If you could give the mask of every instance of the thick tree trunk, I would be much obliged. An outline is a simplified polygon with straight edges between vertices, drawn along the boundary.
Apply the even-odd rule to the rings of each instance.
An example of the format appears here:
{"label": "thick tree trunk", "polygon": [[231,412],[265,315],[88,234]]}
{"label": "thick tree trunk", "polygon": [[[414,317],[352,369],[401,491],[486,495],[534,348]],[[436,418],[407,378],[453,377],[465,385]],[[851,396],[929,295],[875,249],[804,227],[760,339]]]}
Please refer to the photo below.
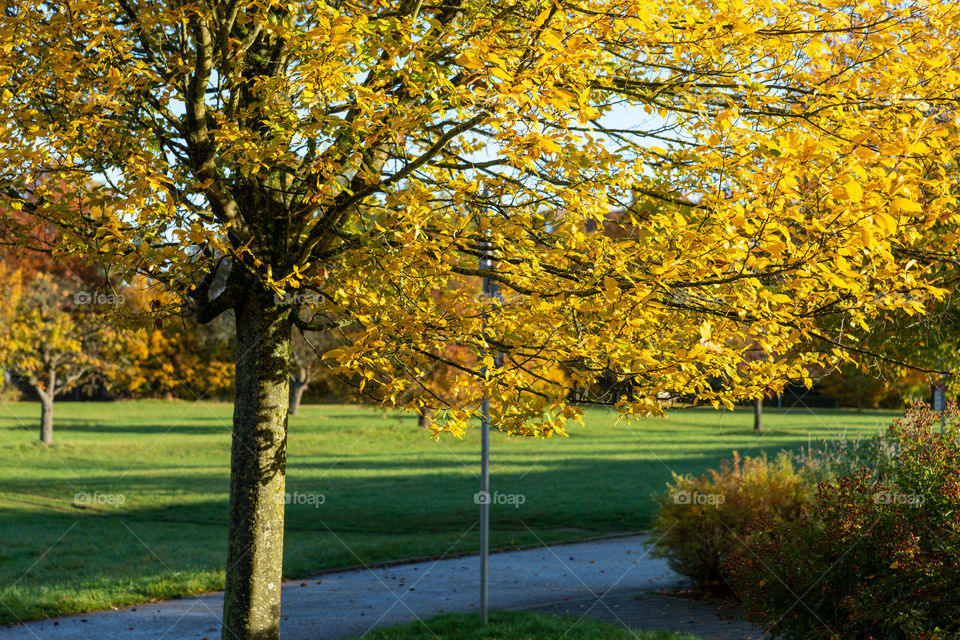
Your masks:
{"label": "thick tree trunk", "polygon": [[755,400],[754,407],[755,410],[754,415],[754,431],[762,431],[762,416],[763,400],[762,396],[758,396]]}
{"label": "thick tree trunk", "polygon": [[273,294],[260,292],[247,297],[235,311],[237,332],[236,389],[231,460],[228,547],[222,640],[277,640],[279,632],[284,515],[285,469],[291,328],[290,309],[274,304]]}
{"label": "thick tree trunk", "polygon": [[299,380],[292,380],[290,392],[289,407],[288,411],[289,415],[296,415],[299,409],[303,395],[309,384],[304,383]]}
{"label": "thick tree trunk", "polygon": [[38,390],[41,402],[41,418],[40,441],[46,445],[51,445],[53,441],[53,406],[55,397],[56,381],[56,369],[51,366],[49,370],[46,390],[42,391]]}

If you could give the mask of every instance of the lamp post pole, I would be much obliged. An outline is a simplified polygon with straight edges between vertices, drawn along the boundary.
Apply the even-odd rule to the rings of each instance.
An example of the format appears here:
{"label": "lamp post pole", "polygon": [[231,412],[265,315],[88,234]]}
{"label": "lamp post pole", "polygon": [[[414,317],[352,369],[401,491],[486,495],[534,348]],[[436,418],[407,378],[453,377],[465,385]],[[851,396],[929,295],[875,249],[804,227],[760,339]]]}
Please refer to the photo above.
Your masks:
{"label": "lamp post pole", "polygon": [[[488,623],[488,570],[490,527],[490,505],[492,500],[489,483],[489,441],[490,423],[489,400],[488,393],[484,391],[481,401],[481,478],[480,501],[481,513],[480,524],[481,546],[481,602],[480,606],[483,623]],[[499,287],[485,274],[482,279],[483,304],[493,301],[499,301]],[[493,263],[489,242],[482,241],[482,256],[479,261],[480,270],[493,270]],[[485,343],[487,338],[486,309],[482,316],[482,332]],[[485,382],[487,376],[487,366],[482,366],[481,375]]]}

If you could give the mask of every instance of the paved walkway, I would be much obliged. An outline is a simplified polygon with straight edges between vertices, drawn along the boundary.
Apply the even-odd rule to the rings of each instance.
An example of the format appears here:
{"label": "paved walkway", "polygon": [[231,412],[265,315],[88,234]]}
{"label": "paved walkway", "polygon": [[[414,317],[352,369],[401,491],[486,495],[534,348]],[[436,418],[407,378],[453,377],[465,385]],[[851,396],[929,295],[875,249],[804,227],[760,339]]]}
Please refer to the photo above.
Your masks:
{"label": "paved walkway", "polygon": [[[684,580],[672,572],[663,561],[646,554],[646,537],[636,536],[494,554],[490,558],[490,608],[531,609],[577,616],[587,614],[639,629],[662,628],[695,632],[710,640],[755,639],[762,637],[745,624],[718,621],[711,605],[653,595],[655,590],[684,587]],[[285,640],[336,640],[359,636],[376,627],[430,617],[439,613],[477,611],[479,603],[478,587],[479,559],[474,556],[380,568],[332,573],[311,579],[285,582],[282,586],[283,617],[280,636]],[[222,592],[122,609],[0,627],[0,640],[198,640],[219,638]]]}

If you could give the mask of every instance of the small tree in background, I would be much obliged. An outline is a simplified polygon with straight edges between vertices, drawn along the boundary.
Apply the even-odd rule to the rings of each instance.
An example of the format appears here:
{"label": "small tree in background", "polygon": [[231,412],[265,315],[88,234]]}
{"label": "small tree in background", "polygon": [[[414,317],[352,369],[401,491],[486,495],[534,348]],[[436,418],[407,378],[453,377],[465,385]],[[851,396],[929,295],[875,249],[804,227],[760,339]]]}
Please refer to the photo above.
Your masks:
{"label": "small tree in background", "polygon": [[294,416],[298,413],[303,395],[310,386],[322,382],[330,386],[343,386],[342,381],[338,381],[328,365],[322,359],[322,355],[335,346],[344,343],[343,338],[338,339],[337,334],[332,330],[320,332],[304,332],[295,327],[291,341],[289,414]]}
{"label": "small tree in background", "polygon": [[234,371],[233,351],[235,342],[229,317],[225,316],[205,325],[199,324],[191,314],[182,314],[172,296],[152,286],[143,277],[135,277],[122,291],[125,303],[122,311],[125,315],[123,324],[127,329],[123,334],[123,346],[114,355],[125,364],[116,371],[115,389],[120,393],[136,397],[177,397],[195,400],[228,396],[233,391]]}
{"label": "small tree in background", "polygon": [[1,281],[4,303],[0,317],[0,361],[13,376],[26,382],[38,395],[41,403],[40,440],[49,446],[53,441],[53,413],[55,397],[100,374],[106,374],[111,365],[103,355],[111,348],[116,333],[101,324],[92,310],[93,306],[109,301],[96,298],[105,294],[82,291],[76,286],[66,286],[42,271],[25,281],[20,270],[4,273]]}

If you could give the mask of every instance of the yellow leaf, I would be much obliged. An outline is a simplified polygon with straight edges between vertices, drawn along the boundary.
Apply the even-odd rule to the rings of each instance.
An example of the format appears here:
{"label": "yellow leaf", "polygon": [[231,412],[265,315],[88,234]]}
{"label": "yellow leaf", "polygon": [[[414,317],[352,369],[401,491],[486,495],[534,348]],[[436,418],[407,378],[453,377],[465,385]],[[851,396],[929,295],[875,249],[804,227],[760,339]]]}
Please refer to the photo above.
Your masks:
{"label": "yellow leaf", "polygon": [[613,277],[608,276],[604,278],[604,287],[605,291],[604,294],[608,301],[612,301],[616,299],[619,293],[619,287],[617,282]]}
{"label": "yellow leaf", "polygon": [[483,69],[484,65],[482,61],[478,59],[473,51],[466,51],[456,56],[455,61],[458,64],[464,67],[472,69]]}
{"label": "yellow leaf", "polygon": [[548,46],[554,49],[559,49],[563,46],[560,40],[552,31],[546,30],[541,34],[541,38],[544,43]]}
{"label": "yellow leaf", "polygon": [[922,212],[922,206],[918,203],[906,198],[896,198],[891,205],[891,214],[897,215],[901,212],[907,213]]}
{"label": "yellow leaf", "polygon": [[337,359],[344,355],[348,353],[349,349],[345,347],[340,347],[329,350],[323,354],[321,358],[324,360],[333,359]]}
{"label": "yellow leaf", "polygon": [[711,338],[712,330],[712,325],[707,321],[703,321],[699,329],[700,335],[703,340],[708,340]]}
{"label": "yellow leaf", "polygon": [[892,234],[896,232],[897,226],[897,220],[892,216],[886,213],[878,212],[873,217],[876,225],[881,228],[881,230],[888,234]]}
{"label": "yellow leaf", "polygon": [[496,77],[506,81],[510,81],[513,79],[510,75],[506,70],[498,66],[496,66],[491,69],[491,74]]}
{"label": "yellow leaf", "polygon": [[540,13],[534,20],[534,26],[538,28],[544,24],[550,15],[552,10],[548,8]]}
{"label": "yellow leaf", "polygon": [[541,138],[541,146],[543,150],[549,153],[556,154],[560,154],[562,150],[560,146],[551,138]]}
{"label": "yellow leaf", "polygon": [[863,197],[863,191],[860,185],[852,180],[846,183],[844,187],[848,197],[851,202],[860,202]]}

